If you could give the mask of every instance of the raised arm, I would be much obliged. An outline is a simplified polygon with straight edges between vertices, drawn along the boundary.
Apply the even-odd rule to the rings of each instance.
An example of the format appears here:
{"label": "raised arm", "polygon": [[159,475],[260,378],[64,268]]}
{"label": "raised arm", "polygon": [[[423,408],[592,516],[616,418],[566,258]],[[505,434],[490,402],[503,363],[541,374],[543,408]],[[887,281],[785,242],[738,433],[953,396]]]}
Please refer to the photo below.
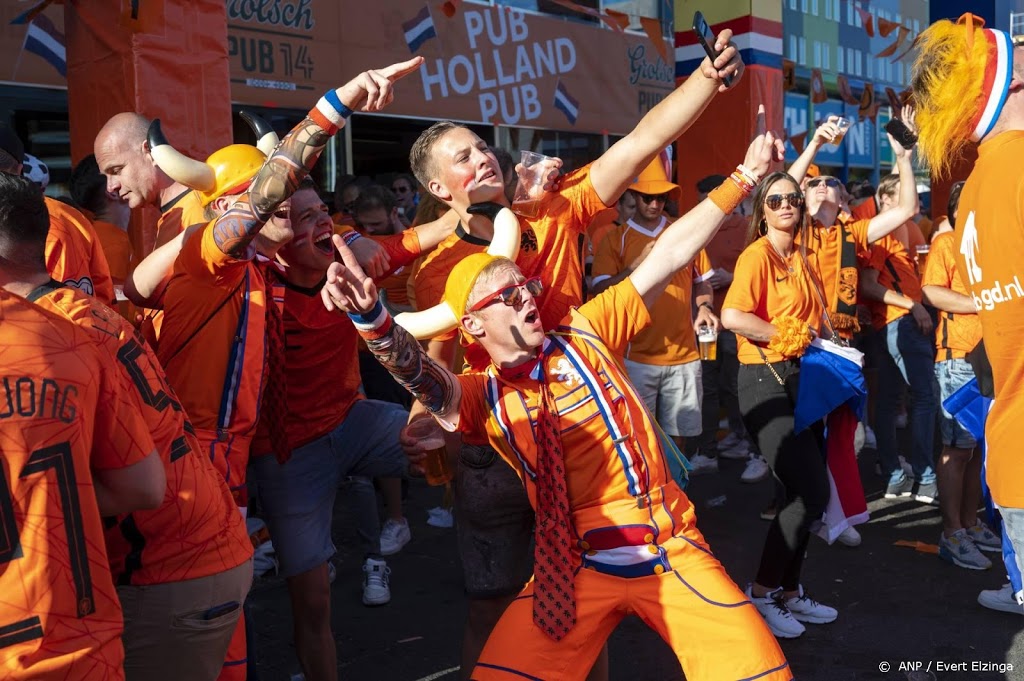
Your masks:
{"label": "raised arm", "polygon": [[430,358],[415,338],[402,327],[395,323],[380,301],[373,280],[365,274],[341,238],[334,236],[334,243],[342,259],[343,263],[332,263],[327,273],[327,283],[320,293],[328,311],[336,310],[347,313],[374,356],[441,424],[446,430],[454,431],[458,424],[461,399],[461,388],[456,375]]}
{"label": "raised arm", "polygon": [[252,241],[280,205],[292,195],[315,164],[331,136],[343,127],[354,110],[379,112],[393,100],[393,82],[420,68],[423,57],[415,58],[377,70],[364,71],[339,89],[327,92],[304,119],[282,140],[255,177],[249,189],[214,224],[214,241],[222,252],[237,259],[248,259],[254,256],[255,250]]}
{"label": "raised arm", "polygon": [[839,132],[837,122],[839,117],[831,114],[816,130],[812,138],[806,142],[805,148],[796,161],[789,167],[788,172],[799,186],[804,178],[817,153],[823,145],[831,142]]}
{"label": "raised arm", "polygon": [[724,218],[732,212],[752,190],[768,168],[773,159],[780,160],[785,152],[781,142],[772,132],[764,132],[764,107],[760,106],[758,116],[758,134],[750,144],[743,165],[718,188],[712,191],[707,198],[663,231],[649,254],[629,276],[637,290],[649,308],[658,299],[674,274],[692,260],[714,235]]}
{"label": "raised arm", "polygon": [[888,135],[889,142],[896,158],[896,164],[900,180],[900,188],[898,202],[896,206],[877,215],[871,219],[867,231],[868,243],[876,241],[891,233],[916,214],[918,207],[918,198],[912,160],[912,151],[904,148],[892,136]]}
{"label": "raised arm", "polygon": [[630,133],[607,150],[593,165],[590,172],[591,182],[598,196],[605,205],[612,205],[640,172],[660,151],[673,142],[697,119],[718,92],[725,92],[724,77],[733,74],[733,86],[741,78],[744,66],[738,50],[731,41],[732,31],[727,29],[719,34],[715,46],[721,53],[713,65],[707,57],[683,84],[645,115]]}
{"label": "raised arm", "polygon": [[136,305],[153,309],[163,309],[163,293],[172,276],[174,263],[178,256],[184,243],[193,232],[205,226],[201,224],[189,226],[166,243],[160,246],[138,263],[125,281],[124,293],[129,300]]}

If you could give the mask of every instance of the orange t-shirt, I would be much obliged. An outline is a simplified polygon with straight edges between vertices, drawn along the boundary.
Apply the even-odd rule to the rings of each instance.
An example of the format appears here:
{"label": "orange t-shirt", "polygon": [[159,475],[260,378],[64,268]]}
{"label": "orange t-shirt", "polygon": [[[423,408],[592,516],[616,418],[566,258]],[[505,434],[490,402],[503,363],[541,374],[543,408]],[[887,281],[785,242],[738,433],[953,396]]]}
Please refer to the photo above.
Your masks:
{"label": "orange t-shirt", "polygon": [[987,480],[996,502],[1007,507],[1024,508],[1024,488],[1019,484],[1024,467],[1017,448],[1024,439],[1024,358],[1020,343],[1024,335],[1024,238],[1024,179],[1018,171],[1024,154],[1024,131],[1016,130],[999,134],[978,145],[978,160],[961,193],[955,236],[958,270],[975,301],[984,334],[985,348],[992,368],[996,398],[986,423]]}
{"label": "orange t-shirt", "polygon": [[[912,260],[900,241],[890,234],[872,244],[862,258],[862,267],[873,269],[879,272],[878,282],[884,287],[906,296],[918,303],[922,302],[921,283]],[[888,305],[878,301],[870,301],[868,305],[872,316],[872,324],[875,329],[881,329],[886,325],[910,313],[902,307]]]}
{"label": "orange t-shirt", "polygon": [[[808,241],[809,250],[813,250],[816,255],[815,260],[819,281],[823,283],[822,291],[830,311],[836,311],[843,284],[841,278],[842,246],[841,241],[843,233],[839,226],[844,223],[848,232],[847,241],[854,244],[857,254],[867,250],[869,245],[867,233],[870,220],[853,220],[841,215],[836,225],[826,228],[816,223],[811,229],[811,235]],[[854,304],[858,301],[856,288],[845,291],[848,304]]]}
{"label": "orange t-shirt", "polygon": [[161,215],[157,223],[157,227],[155,247],[159,247],[171,240],[187,227],[196,224],[203,224],[209,221],[204,215],[201,196],[197,191],[187,189],[167,203],[160,207]]}
{"label": "orange t-shirt", "polygon": [[[977,314],[948,313],[939,309],[939,322],[936,333],[937,360],[962,359],[979,343],[982,337],[981,323]],[[951,231],[936,236],[931,245],[921,282],[922,286],[936,286],[945,288],[966,296],[971,296],[956,269],[955,239]]]}
{"label": "orange t-shirt", "polygon": [[[693,261],[675,274],[650,311],[652,322],[650,326],[636,335],[628,345],[625,357],[639,363],[664,366],[687,363],[700,359],[692,324],[693,317],[692,300],[694,283],[702,281],[710,275],[712,269],[707,253],[702,249]],[[663,216],[660,225],[651,231],[631,219],[627,224],[611,229],[598,247],[592,269],[594,284],[598,284],[626,269],[648,245],[656,240],[670,222]]]}
{"label": "orange t-shirt", "polygon": [[216,440],[228,444],[237,457],[245,458],[255,430],[263,384],[267,298],[262,267],[253,261],[234,259],[221,251],[213,237],[215,220],[189,235],[176,260],[164,297],[164,315],[157,355],[203,446]]}
{"label": "orange t-shirt", "polygon": [[[590,181],[590,165],[559,178],[558,188],[541,199],[538,218],[519,218],[522,232],[520,251],[516,262],[526,277],[541,276],[545,289],[540,301],[540,315],[545,328],[553,328],[568,313],[569,309],[582,303],[582,269],[579,254],[579,237],[596,213],[607,208],[600,200]],[[447,276],[454,265],[468,255],[484,251],[489,243],[465,232],[461,225],[424,259],[415,279],[417,308],[422,311],[442,301]],[[486,352],[477,344],[470,344],[463,338],[468,366],[478,369],[486,367],[490,361]],[[456,336],[454,330],[446,339]]]}
{"label": "orange t-shirt", "polygon": [[[726,217],[713,239],[706,245],[705,249],[713,268],[720,269],[733,273],[739,256],[747,245],[750,217],[737,213],[733,213]],[[722,306],[729,289],[728,285],[714,290],[714,306],[715,314],[720,317]]]}
{"label": "orange t-shirt", "polygon": [[[123,290],[124,284],[132,269],[132,246],[128,234],[113,224],[105,221],[94,220],[93,224],[109,266],[112,282],[116,293]],[[117,299],[115,307],[122,317],[134,323],[135,319],[135,306],[126,299]]]}
{"label": "orange t-shirt", "polygon": [[64,681],[123,680],[122,614],[104,548],[104,530],[94,491],[92,470],[123,468],[138,463],[154,450],[153,442],[133,402],[127,396],[111,359],[99,351],[91,337],[70,323],[0,289],[0,372],[4,389],[0,394],[0,624],[0,667],[6,680],[60,679]]}
{"label": "orange t-shirt", "polygon": [[109,266],[96,231],[91,224],[79,211],[59,201],[44,197],[49,214],[50,224],[45,250],[47,269],[54,280],[81,289],[98,298],[107,305],[114,302],[114,291]]}
{"label": "orange t-shirt", "polygon": [[537,441],[534,427],[540,400],[537,376],[544,375],[558,409],[568,495],[573,511],[634,497],[669,483],[671,478],[657,430],[617,360],[633,336],[650,322],[650,314],[631,281],[627,279],[611,287],[566,316],[545,341],[541,364],[529,373],[515,377],[489,366],[485,372],[459,375],[462,392],[458,430],[465,432],[486,432],[490,443],[522,477],[532,504],[536,504]]}
{"label": "orange t-shirt", "polygon": [[241,565],[253,555],[245,526],[224,480],[201,449],[172,388],[168,384],[154,353],[130,324],[101,303],[77,290],[66,287],[46,292],[34,300],[38,305],[66,318],[87,331],[106,354],[117,359],[117,366],[130,396],[147,425],[165,468],[167,487],[163,504],[155,510],[138,511],[121,517],[106,532],[107,551],[113,576],[118,585],[141,585],[169,583],[213,575]]}
{"label": "orange t-shirt", "polygon": [[[822,316],[822,307],[814,287],[821,284],[817,279],[817,254],[809,246],[807,250],[807,268],[797,250],[801,247],[794,245],[794,252],[790,260],[794,271],[789,271],[766,237],[761,237],[748,246],[738,258],[733,282],[722,307],[751,313],[770,323],[779,316],[793,316],[806,321],[812,329],[819,330]],[[764,362],[761,353],[771,362],[783,361],[783,356],[768,348],[768,342],[751,341],[737,333],[739,361],[744,364],[760,364]]]}

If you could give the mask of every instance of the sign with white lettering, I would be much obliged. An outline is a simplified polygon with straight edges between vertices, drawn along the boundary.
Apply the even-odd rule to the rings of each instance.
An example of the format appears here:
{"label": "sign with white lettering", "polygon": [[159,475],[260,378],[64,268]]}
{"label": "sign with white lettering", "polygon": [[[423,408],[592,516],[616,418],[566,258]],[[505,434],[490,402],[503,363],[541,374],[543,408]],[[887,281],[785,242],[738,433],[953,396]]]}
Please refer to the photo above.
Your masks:
{"label": "sign with white lettering", "polygon": [[511,8],[462,5],[454,17],[447,18],[434,2],[339,0],[226,0],[233,99],[237,102],[308,109],[323,90],[336,87],[360,71],[422,55],[426,60],[419,73],[401,82],[388,113],[428,118],[620,134],[630,131],[641,116],[675,88],[674,66],[665,62],[646,35],[624,33]]}

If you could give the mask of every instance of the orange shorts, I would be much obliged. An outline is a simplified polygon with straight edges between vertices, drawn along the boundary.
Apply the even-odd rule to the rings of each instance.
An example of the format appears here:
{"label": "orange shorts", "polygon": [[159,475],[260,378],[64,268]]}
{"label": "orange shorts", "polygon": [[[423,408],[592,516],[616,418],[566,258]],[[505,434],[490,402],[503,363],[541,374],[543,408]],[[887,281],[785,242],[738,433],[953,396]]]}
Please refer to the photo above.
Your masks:
{"label": "orange shorts", "polygon": [[[676,654],[688,681],[756,678],[760,681],[787,681],[794,678],[780,647],[759,613],[709,550],[695,523],[694,508],[674,483],[652,494],[652,503],[641,509],[631,500],[575,512],[574,521],[585,564],[576,575],[577,623],[563,640],[555,642],[533,624],[533,581],[529,583],[503,614],[487,642],[472,675],[474,680],[585,679],[609,635],[626,615],[636,614],[662,637]],[[640,543],[622,547],[622,540],[640,536]]]}

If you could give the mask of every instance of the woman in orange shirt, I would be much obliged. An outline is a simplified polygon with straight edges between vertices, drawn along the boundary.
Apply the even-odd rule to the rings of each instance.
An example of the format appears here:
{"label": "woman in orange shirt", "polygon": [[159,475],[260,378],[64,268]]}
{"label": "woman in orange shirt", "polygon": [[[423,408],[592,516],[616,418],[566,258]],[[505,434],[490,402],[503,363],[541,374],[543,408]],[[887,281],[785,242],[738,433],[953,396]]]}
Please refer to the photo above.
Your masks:
{"label": "woman in orange shirt", "polygon": [[817,269],[808,264],[817,260],[803,231],[810,228],[803,196],[796,181],[786,173],[773,173],[763,180],[755,193],[749,244],[737,261],[733,282],[723,304],[722,324],[737,335],[739,360],[738,385],[739,404],[745,425],[786,492],[765,542],[756,579],[747,592],[777,638],[796,638],[806,630],[802,622],[829,623],[837,617],[837,611],[806,596],[799,582],[812,522],[821,518],[829,499],[830,489],[820,428],[794,433],[794,415],[799,379],[799,357],[819,328],[822,310]]}

